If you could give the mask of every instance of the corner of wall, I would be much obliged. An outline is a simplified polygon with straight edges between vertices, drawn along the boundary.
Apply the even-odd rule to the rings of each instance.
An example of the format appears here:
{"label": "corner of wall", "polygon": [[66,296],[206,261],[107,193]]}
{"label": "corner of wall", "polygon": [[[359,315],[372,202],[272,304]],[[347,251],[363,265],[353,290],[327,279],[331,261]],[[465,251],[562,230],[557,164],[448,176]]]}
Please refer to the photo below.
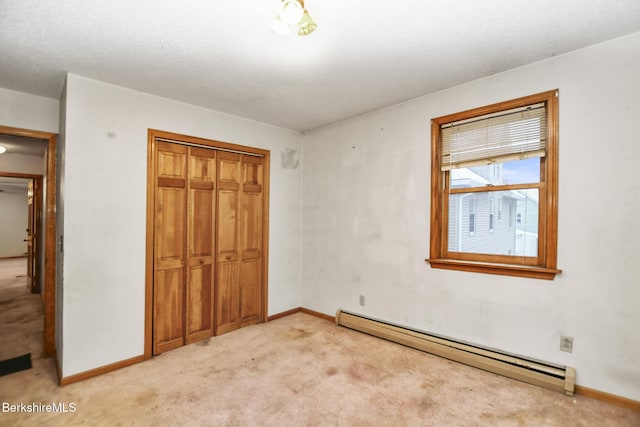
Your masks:
{"label": "corner of wall", "polygon": [[58,132],[56,159],[56,256],[56,293],[55,297],[56,301],[55,326],[56,335],[55,337],[56,359],[59,377],[63,378],[63,361],[64,357],[63,346],[63,314],[64,302],[63,297],[64,279],[64,257],[62,244],[64,233],[64,207],[65,159],[66,127],[67,89],[67,78],[65,77],[60,100]]}

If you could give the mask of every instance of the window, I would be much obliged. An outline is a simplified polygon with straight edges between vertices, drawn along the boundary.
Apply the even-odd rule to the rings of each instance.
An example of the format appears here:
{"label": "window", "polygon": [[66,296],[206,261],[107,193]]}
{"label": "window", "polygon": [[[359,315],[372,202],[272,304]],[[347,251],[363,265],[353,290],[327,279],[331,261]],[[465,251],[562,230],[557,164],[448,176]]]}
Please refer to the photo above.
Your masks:
{"label": "window", "polygon": [[[557,269],[557,242],[558,98],[555,90],[437,118],[432,120],[431,221],[430,263],[433,268],[440,268],[547,279],[552,279],[561,271]],[[506,204],[508,208],[508,223],[502,224],[502,208]]]}
{"label": "window", "polygon": [[514,207],[512,203],[509,203],[509,227],[513,227],[513,213]]}
{"label": "window", "polygon": [[495,201],[493,196],[489,196],[489,231],[493,233],[495,231],[494,222]]}
{"label": "window", "polygon": [[468,230],[469,228],[469,233],[471,236],[475,235],[476,217],[476,207],[475,198],[473,194],[469,199],[469,223]]}

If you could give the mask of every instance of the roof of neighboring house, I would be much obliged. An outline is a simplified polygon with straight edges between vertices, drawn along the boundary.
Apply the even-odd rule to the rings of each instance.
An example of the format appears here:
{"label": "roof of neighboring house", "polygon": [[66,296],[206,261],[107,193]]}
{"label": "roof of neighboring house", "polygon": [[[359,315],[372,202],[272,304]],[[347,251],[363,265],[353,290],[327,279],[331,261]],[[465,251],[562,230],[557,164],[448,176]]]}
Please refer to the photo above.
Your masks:
{"label": "roof of neighboring house", "polygon": [[[461,188],[483,186],[488,186],[492,185],[490,181],[471,170],[467,168],[460,168],[458,169],[452,169],[451,172],[452,188]],[[538,191],[516,190],[509,190],[509,194],[513,198],[520,200],[528,199],[539,204]]]}

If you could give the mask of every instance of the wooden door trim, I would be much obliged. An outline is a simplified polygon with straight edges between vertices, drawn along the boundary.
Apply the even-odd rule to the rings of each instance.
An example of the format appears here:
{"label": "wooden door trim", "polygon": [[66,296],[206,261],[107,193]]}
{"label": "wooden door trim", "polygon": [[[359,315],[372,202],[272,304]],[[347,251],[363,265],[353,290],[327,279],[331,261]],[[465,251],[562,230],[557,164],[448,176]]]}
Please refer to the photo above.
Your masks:
{"label": "wooden door trim", "polygon": [[1,172],[0,170],[0,176],[2,177],[17,178],[32,179],[43,178],[43,175],[33,174],[18,173],[10,172]]}
{"label": "wooden door trim", "polygon": [[270,159],[268,154],[263,161],[263,196],[262,235],[262,263],[263,261],[262,270],[263,287],[262,294],[262,317],[261,322],[268,322],[268,276],[269,242],[269,194],[270,184],[269,180],[270,176]]}
{"label": "wooden door trim", "polygon": [[153,274],[154,254],[153,247],[154,243],[155,193],[155,187],[156,165],[154,153],[156,149],[155,135],[150,129],[148,133],[147,156],[147,202],[146,225],[145,289],[145,322],[144,345],[144,360],[151,359],[153,352],[153,291]]}
{"label": "wooden door trim", "polygon": [[240,154],[253,154],[265,157],[271,153],[267,150],[246,146],[220,141],[185,135],[153,129],[149,129],[149,138],[152,134],[154,138],[161,138],[169,140],[168,142],[175,141],[176,143],[181,142],[192,144],[201,145],[212,148],[237,152]]}
{"label": "wooden door trim", "polygon": [[[56,257],[57,253],[56,220],[56,187],[57,177],[56,173],[57,163],[57,134],[52,133],[4,126],[0,126],[0,134],[19,136],[42,139],[46,141],[47,147],[46,169],[45,174],[47,178],[47,193],[44,201],[46,226],[44,240],[45,249],[44,270],[44,290],[43,294],[44,306],[44,352],[47,357],[56,357],[55,341],[57,332],[55,323],[56,309]],[[24,177],[29,178],[28,174],[11,173],[7,172],[2,176]]]}
{"label": "wooden door trim", "polygon": [[145,321],[144,360],[152,359],[153,353],[153,275],[155,194],[155,188],[154,181],[157,173],[155,164],[156,138],[160,138],[205,146],[214,149],[230,150],[262,156],[264,160],[263,218],[263,254],[262,311],[260,322],[267,322],[268,296],[268,233],[270,156],[270,151],[262,149],[186,135],[179,134],[153,129],[148,129],[147,158],[147,201],[146,224],[145,307]]}

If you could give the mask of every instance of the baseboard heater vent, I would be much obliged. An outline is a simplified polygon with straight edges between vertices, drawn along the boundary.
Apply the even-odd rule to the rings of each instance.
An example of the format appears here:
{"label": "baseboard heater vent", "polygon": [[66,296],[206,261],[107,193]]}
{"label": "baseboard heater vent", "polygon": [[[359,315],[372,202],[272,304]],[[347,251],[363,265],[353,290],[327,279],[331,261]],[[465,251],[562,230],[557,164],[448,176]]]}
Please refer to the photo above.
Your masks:
{"label": "baseboard heater vent", "polygon": [[571,367],[564,367],[539,361],[535,361],[439,337],[346,312],[338,309],[335,320],[336,324],[348,328],[455,361],[504,376],[570,395],[574,394],[575,378],[575,369]]}

